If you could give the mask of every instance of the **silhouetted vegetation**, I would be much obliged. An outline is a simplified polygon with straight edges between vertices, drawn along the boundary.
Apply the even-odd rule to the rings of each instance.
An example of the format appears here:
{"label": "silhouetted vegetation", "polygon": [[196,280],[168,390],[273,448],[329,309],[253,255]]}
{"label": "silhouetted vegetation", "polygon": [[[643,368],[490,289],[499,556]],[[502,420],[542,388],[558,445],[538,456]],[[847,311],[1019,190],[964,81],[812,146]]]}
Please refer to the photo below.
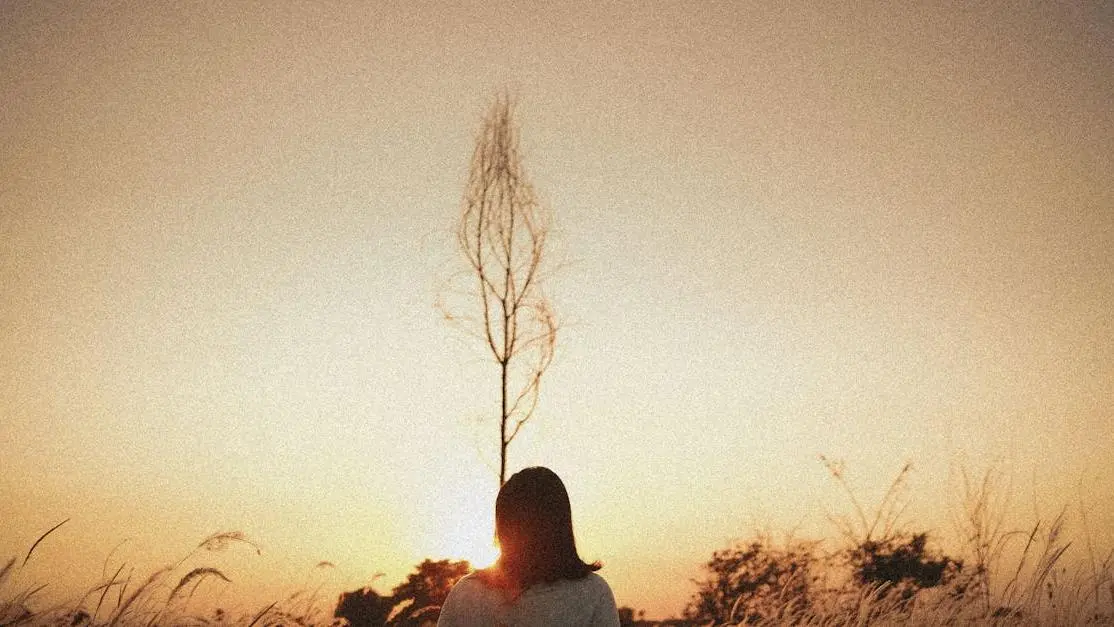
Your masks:
{"label": "silhouetted vegetation", "polygon": [[685,613],[686,617],[695,621],[723,623],[736,620],[747,623],[775,618],[789,605],[809,607],[816,583],[816,569],[822,565],[814,554],[814,544],[802,542],[789,543],[783,547],[774,546],[769,537],[761,536],[755,540],[715,552],[705,566],[708,576],[698,583],[698,591],[694,600]]}
{"label": "silhouetted vegetation", "polygon": [[468,183],[457,227],[458,245],[467,265],[467,272],[457,278],[467,281],[462,291],[469,303],[440,303],[444,316],[476,337],[498,365],[500,378],[499,449],[499,486],[506,480],[508,447],[535,412],[542,378],[553,359],[558,326],[550,302],[542,289],[543,267],[551,218],[547,207],[537,198],[523,166],[519,149],[519,130],[514,120],[512,98],[503,94],[495,100],[484,119],[472,158]]}
{"label": "silhouetted vegetation", "polygon": [[625,606],[618,607],[618,613],[621,627],[647,627],[656,623],[650,622],[645,620],[645,610],[637,611],[633,608]]}
{"label": "silhouetted vegetation", "polygon": [[[933,553],[926,548],[927,533],[897,535],[882,541],[873,540],[850,546],[828,555],[818,553],[819,542],[789,541],[778,547],[767,534],[716,552],[705,565],[706,578],[698,582],[698,590],[685,613],[686,618],[705,624],[793,622],[788,618],[845,599],[858,599],[880,589],[895,606],[886,610],[898,609],[912,600],[919,591],[944,585],[954,580],[963,564],[951,558]],[[851,575],[840,574],[842,567],[848,567]]]}
{"label": "silhouetted vegetation", "polygon": [[[854,503],[854,517],[832,519],[841,534],[834,547],[824,541],[780,540],[764,533],[714,552],[683,618],[648,622],[629,607],[620,608],[621,624],[634,627],[759,624],[768,625],[856,625],[879,624],[1047,625],[1114,624],[1114,552],[1098,554],[1088,538],[1074,545],[1065,535],[1066,511],[1021,530],[1008,529],[989,505],[1002,502],[990,493],[993,481],[973,482],[964,477],[963,514],[959,516],[962,556],[950,556],[935,548],[932,535],[898,519],[902,508],[893,496],[910,469],[903,468],[876,512],[859,506],[839,464],[824,460]],[[245,546],[258,554],[260,548],[240,532],[219,532],[204,539],[176,563],[141,577],[124,563],[107,567],[99,580],[77,599],[48,606],[43,598],[44,583],[25,581],[24,565],[33,561],[57,525],[33,541],[26,553],[0,561],[0,626],[59,625],[79,626],[232,625],[251,627],[287,625],[432,626],[453,584],[471,570],[468,562],[426,559],[386,595],[369,586],[339,595],[335,607],[323,607],[318,595],[301,591],[254,610],[241,608],[234,614],[204,603],[198,589],[233,585],[225,573],[208,562],[212,553]],[[1063,558],[1073,546],[1087,552],[1074,569]],[[1003,551],[1011,541],[1016,551]]]}
{"label": "silhouetted vegetation", "polygon": [[383,596],[369,586],[355,591],[342,593],[334,613],[335,617],[344,619],[353,627],[369,627],[385,625],[395,603],[393,596]]}
{"label": "silhouetted vegetation", "polygon": [[389,596],[382,596],[370,587],[342,594],[333,616],[345,619],[352,627],[418,627],[431,621],[436,622],[440,608],[454,584],[473,569],[467,561],[434,560],[426,559],[418,565],[405,581],[394,588]]}
{"label": "silhouetted vegetation", "polygon": [[145,578],[140,577],[123,562],[115,570],[106,568],[101,579],[78,599],[43,608],[36,603],[47,584],[17,584],[21,570],[32,558],[36,547],[63,523],[59,523],[37,539],[21,562],[13,558],[0,569],[0,626],[44,625],[95,626],[150,626],[164,624],[241,624],[255,626],[326,624],[329,620],[317,604],[315,595],[296,593],[285,599],[273,602],[260,609],[232,619],[222,608],[216,608],[204,616],[191,603],[199,588],[208,581],[226,584],[231,581],[222,571],[211,566],[188,565],[197,557],[227,550],[233,545],[250,546],[257,554],[261,552],[257,544],[238,531],[214,533],[204,539],[176,563],[156,569]]}
{"label": "silhouetted vegetation", "polygon": [[[899,516],[905,510],[896,496],[911,467],[903,467],[876,509],[870,512],[860,504],[848,483],[841,463],[822,458],[829,471],[847,493],[855,515],[832,518],[842,536],[841,545],[826,553],[819,550],[823,542],[788,541],[778,546],[766,534],[713,553],[684,616],[695,625],[767,624],[947,624],[1114,624],[1113,552],[1102,560],[1092,556],[1089,572],[1079,568],[1069,579],[1067,567],[1060,563],[1070,544],[1063,537],[1064,513],[1027,531],[1005,531],[997,514],[988,511],[988,503],[997,502],[989,493],[990,479],[974,489],[966,474],[961,529],[970,533],[964,539],[972,560],[960,559],[931,548],[931,535],[924,531],[909,531]],[[1010,537],[1025,540],[1015,564],[1002,567],[1004,541]],[[1001,580],[996,589],[990,582]]]}
{"label": "silhouetted vegetation", "polygon": [[956,577],[962,568],[963,562],[943,555],[932,555],[926,547],[928,533],[904,533],[880,540],[869,540],[849,549],[848,554],[857,585],[870,587],[886,585],[891,589],[899,591],[903,599],[908,600],[919,590],[943,585]]}
{"label": "silhouetted vegetation", "polygon": [[[877,590],[885,590],[887,600],[900,606],[909,603],[919,591],[944,585],[957,577],[963,562],[928,550],[928,532],[910,532],[901,528],[900,515],[902,511],[897,495],[911,468],[908,463],[902,468],[875,510],[869,513],[861,504],[846,479],[842,463],[821,457],[823,463],[847,494],[854,511],[854,517],[832,519],[843,536],[844,545],[826,556],[818,553],[819,542],[793,541],[779,547],[774,545],[768,535],[715,553],[705,567],[709,576],[698,584],[698,591],[685,616],[698,621],[757,623],[768,622],[803,611],[810,611],[822,602],[829,602],[834,598],[857,598]],[[841,583],[829,584],[826,579],[833,579]],[[849,569],[849,573],[840,574],[841,568]]]}

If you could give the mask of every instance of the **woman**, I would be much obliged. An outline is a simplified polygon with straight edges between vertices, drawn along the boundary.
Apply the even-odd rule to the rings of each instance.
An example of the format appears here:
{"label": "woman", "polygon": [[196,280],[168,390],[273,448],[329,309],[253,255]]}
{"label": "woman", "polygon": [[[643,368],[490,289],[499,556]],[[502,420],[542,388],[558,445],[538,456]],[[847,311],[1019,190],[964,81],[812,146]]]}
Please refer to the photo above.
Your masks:
{"label": "woman", "polygon": [[534,467],[517,472],[501,488],[496,499],[495,524],[501,555],[495,566],[465,576],[453,588],[442,607],[437,627],[618,627],[620,623],[613,594],[607,583],[594,572],[600,568],[600,563],[586,564],[576,552],[569,498],[561,479],[548,468]]}

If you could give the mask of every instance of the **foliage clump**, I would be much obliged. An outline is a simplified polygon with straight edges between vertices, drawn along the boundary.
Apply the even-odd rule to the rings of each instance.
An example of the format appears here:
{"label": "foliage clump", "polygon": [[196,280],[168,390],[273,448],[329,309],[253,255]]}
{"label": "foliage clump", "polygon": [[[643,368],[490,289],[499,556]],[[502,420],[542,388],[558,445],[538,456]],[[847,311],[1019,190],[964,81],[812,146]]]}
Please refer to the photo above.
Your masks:
{"label": "foliage clump", "polygon": [[698,583],[698,592],[685,612],[686,618],[699,621],[729,622],[737,620],[748,623],[775,618],[789,605],[809,606],[817,582],[815,544],[803,542],[790,542],[783,546],[776,546],[767,535],[761,535],[756,539],[714,552],[712,558],[705,565],[707,577]]}
{"label": "foliage clump", "polygon": [[[905,507],[898,496],[911,466],[905,464],[875,510],[868,510],[858,501],[845,476],[843,463],[821,459],[851,500],[852,516],[831,518],[842,538],[837,547],[822,552],[822,542],[789,542],[774,546],[766,533],[714,553],[684,615],[690,625],[847,625],[896,624],[1035,625],[1114,624],[1114,553],[1098,556],[1088,540],[1089,564],[1072,574],[1062,560],[1072,543],[1064,537],[1065,512],[1049,520],[1039,520],[1028,530],[1008,530],[992,505],[1003,501],[991,493],[992,476],[976,485],[964,474],[963,512],[957,525],[966,549],[961,560],[933,548],[933,536],[900,519]],[[1012,538],[1022,541],[1015,563],[1005,560],[1005,547]]]}
{"label": "foliage clump", "polygon": [[909,600],[921,589],[937,587],[952,580],[962,568],[963,562],[941,554],[933,554],[927,549],[928,533],[901,533],[879,540],[866,540],[847,550],[856,583],[866,587],[886,585],[899,594],[903,600]]}
{"label": "foliage clump", "polygon": [[439,610],[455,583],[472,570],[468,561],[437,560],[424,559],[405,581],[394,588],[390,595],[382,595],[369,586],[355,591],[341,594],[333,616],[346,620],[351,627],[418,627],[437,620]]}

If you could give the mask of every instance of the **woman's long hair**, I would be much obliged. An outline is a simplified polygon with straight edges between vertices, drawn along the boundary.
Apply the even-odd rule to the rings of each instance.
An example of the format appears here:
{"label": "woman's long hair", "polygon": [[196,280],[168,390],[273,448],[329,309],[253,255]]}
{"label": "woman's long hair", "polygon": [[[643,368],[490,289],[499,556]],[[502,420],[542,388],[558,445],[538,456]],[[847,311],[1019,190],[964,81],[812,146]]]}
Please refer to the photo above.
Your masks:
{"label": "woman's long hair", "polygon": [[496,499],[495,516],[496,533],[501,553],[498,566],[503,575],[521,591],[536,583],[555,581],[559,579],[579,579],[600,568],[599,562],[590,564],[583,561],[577,553],[572,525],[570,503],[567,492],[561,480],[553,471],[543,467],[531,467],[514,474],[501,488]]}

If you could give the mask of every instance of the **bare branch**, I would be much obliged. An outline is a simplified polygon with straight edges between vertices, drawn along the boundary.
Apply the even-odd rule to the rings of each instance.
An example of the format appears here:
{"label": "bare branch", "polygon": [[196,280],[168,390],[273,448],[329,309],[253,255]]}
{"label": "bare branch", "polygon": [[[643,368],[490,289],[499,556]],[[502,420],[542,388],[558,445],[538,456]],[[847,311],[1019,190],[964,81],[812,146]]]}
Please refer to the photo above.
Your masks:
{"label": "bare branch", "polygon": [[518,129],[513,120],[514,102],[505,94],[497,97],[484,118],[472,156],[470,171],[456,231],[456,239],[470,274],[474,276],[474,302],[479,313],[471,315],[443,312],[451,322],[474,321],[487,351],[500,369],[500,485],[505,479],[507,445],[533,415],[537,404],[541,378],[552,361],[557,329],[551,306],[539,286],[550,219],[548,212],[538,202],[521,162]]}

